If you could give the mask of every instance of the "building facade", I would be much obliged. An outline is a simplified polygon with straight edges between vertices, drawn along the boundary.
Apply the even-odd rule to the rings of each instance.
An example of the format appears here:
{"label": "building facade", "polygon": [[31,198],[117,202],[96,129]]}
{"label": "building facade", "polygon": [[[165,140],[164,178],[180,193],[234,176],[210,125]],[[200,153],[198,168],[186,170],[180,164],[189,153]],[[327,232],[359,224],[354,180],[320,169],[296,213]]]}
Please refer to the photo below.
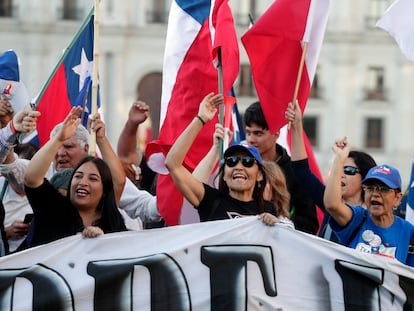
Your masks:
{"label": "building facade", "polygon": [[[410,136],[414,131],[414,123],[411,119],[414,114],[414,65],[406,60],[391,37],[382,30],[375,28],[375,23],[392,1],[388,0],[344,1],[332,1],[328,25],[310,98],[307,105],[304,122],[307,133],[313,145],[315,154],[324,176],[328,174],[332,156],[331,146],[335,139],[347,136],[352,147],[369,152],[380,163],[387,163],[400,168],[404,185],[408,183],[414,150],[414,139]],[[102,0],[100,11],[101,18],[100,33],[100,73],[102,102],[110,140],[114,146],[127,116],[130,106],[137,97],[150,103],[154,138],[157,134],[161,87],[161,76],[168,15],[171,0]],[[20,57],[22,79],[33,98],[39,92],[85,16],[93,5],[93,1],[69,0],[0,0],[0,51],[14,49]],[[250,18],[257,19],[273,1],[269,0],[230,0],[239,38],[248,29]],[[241,67],[236,86],[239,107],[240,111],[257,99],[246,53],[240,43]]]}

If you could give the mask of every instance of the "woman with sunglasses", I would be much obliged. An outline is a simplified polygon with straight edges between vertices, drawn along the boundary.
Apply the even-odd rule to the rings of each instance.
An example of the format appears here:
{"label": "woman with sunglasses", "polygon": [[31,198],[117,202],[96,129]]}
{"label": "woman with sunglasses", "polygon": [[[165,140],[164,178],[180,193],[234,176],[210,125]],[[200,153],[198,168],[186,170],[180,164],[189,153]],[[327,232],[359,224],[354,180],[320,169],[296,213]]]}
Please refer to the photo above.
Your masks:
{"label": "woman with sunglasses", "polygon": [[[338,239],[330,227],[328,223],[330,216],[326,211],[323,199],[325,189],[325,185],[314,175],[310,169],[306,150],[303,135],[302,113],[298,103],[289,103],[285,114],[287,120],[291,126],[291,132],[292,142],[291,151],[292,167],[295,174],[314,201],[317,206],[324,212],[324,217],[319,232],[319,236],[338,243]],[[353,205],[360,205],[365,206],[364,201],[364,192],[361,186],[361,182],[371,167],[377,166],[375,160],[367,153],[360,151],[350,151],[344,163],[341,179],[341,195],[343,202]]]}
{"label": "woman with sunglasses", "polygon": [[[285,175],[279,165],[273,161],[262,160],[262,167],[266,176],[266,184],[264,188],[263,197],[266,201],[273,202],[279,222],[295,228],[294,224],[290,218],[289,208],[290,200],[290,194],[288,190]],[[215,126],[215,131],[213,135],[213,144],[206,156],[199,163],[192,173],[193,176],[203,183],[209,183],[212,173],[216,166],[219,159],[220,142],[224,140],[225,131],[223,125],[217,122]],[[233,133],[229,130],[227,133],[230,142],[232,139]]]}
{"label": "woman with sunglasses", "polygon": [[386,165],[372,167],[362,182],[365,194],[366,209],[359,205],[344,204],[341,197],[341,178],[343,167],[349,153],[349,147],[346,138],[334,143],[333,150],[335,155],[330,176],[327,181],[324,199],[326,209],[332,217],[329,222],[342,244],[366,253],[377,254],[396,259],[407,265],[414,266],[414,256],[411,245],[414,235],[414,226],[407,221],[393,214],[393,209],[399,205],[402,197],[401,188],[401,176],[396,168]]}
{"label": "woman with sunglasses", "polygon": [[269,226],[279,222],[273,204],[263,199],[263,194],[266,177],[262,167],[262,160],[260,154],[256,148],[251,146],[236,145],[227,149],[224,154],[224,162],[219,169],[219,190],[199,181],[183,164],[184,158],[193,142],[205,123],[211,120],[217,112],[218,105],[222,104],[224,99],[223,95],[210,93],[203,100],[200,104],[198,115],[192,121],[178,138],[167,155],[165,163],[176,185],[184,196],[198,211],[201,221],[205,221],[235,218],[243,216],[260,214],[260,218]]}

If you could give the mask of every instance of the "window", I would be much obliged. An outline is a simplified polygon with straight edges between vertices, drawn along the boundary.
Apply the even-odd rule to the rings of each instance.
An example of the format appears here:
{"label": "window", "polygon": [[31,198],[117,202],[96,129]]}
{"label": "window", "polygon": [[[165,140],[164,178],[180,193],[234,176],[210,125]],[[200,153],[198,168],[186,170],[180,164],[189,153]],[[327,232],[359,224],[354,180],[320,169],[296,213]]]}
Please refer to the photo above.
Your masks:
{"label": "window", "polygon": [[382,149],[383,147],[383,136],[384,128],[383,130],[384,123],[382,118],[367,118],[365,124],[366,127],[365,132],[365,147],[367,148],[371,148]]}
{"label": "window", "polygon": [[239,81],[239,96],[254,96],[254,91],[253,80],[251,70],[251,68],[249,64],[242,64],[240,68]]}
{"label": "window", "polygon": [[62,18],[65,20],[74,20],[78,19],[79,14],[76,3],[78,2],[75,0],[64,0],[63,5],[63,11]]}
{"label": "window", "polygon": [[309,116],[303,118],[303,127],[306,134],[312,147],[316,147],[319,145],[318,128],[318,118],[315,116]]}
{"label": "window", "polygon": [[369,28],[375,29],[375,25],[379,18],[381,17],[392,2],[392,0],[370,0],[369,6],[368,11],[369,9],[369,12],[366,18],[366,27]]}
{"label": "window", "polygon": [[0,0],[0,17],[12,17],[12,0]]}
{"label": "window", "polygon": [[153,0],[152,3],[152,10],[148,12],[148,17],[147,15],[148,22],[157,23],[166,23],[168,19],[168,11],[169,7],[167,5],[166,0]]}
{"label": "window", "polygon": [[373,66],[368,68],[367,74],[366,91],[365,97],[369,100],[385,100],[385,92],[384,81],[385,77],[384,68],[382,67],[377,67]]}

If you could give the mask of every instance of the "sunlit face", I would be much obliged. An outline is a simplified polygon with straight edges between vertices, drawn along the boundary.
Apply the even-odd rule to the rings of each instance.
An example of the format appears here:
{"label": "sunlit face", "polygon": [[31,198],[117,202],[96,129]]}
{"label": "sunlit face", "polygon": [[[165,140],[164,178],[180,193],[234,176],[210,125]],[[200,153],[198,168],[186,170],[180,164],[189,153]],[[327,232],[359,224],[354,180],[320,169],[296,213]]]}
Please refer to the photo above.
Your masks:
{"label": "sunlit face", "polygon": [[[249,191],[253,192],[256,182],[262,180],[263,178],[257,162],[254,163],[252,167],[247,167],[243,165],[242,161],[238,161],[238,162],[234,167],[230,167],[225,163],[224,170],[224,179],[230,191],[241,192]],[[234,156],[251,156],[250,154],[244,153],[235,153]]]}
{"label": "sunlit face", "polygon": [[[263,159],[266,159],[266,155],[274,152],[275,148],[276,141],[279,135],[280,134],[272,134],[268,129],[264,129],[253,122],[250,126],[246,126],[245,131],[246,139],[248,144],[256,147],[259,151]],[[268,159],[269,160],[275,160],[273,159]]]}
{"label": "sunlit face", "polygon": [[[361,185],[362,177],[360,173],[358,171],[355,175],[351,175],[345,174],[343,171],[341,179],[341,184],[342,198],[346,201],[350,198],[357,196],[361,196],[362,189]],[[357,167],[353,158],[348,157],[345,161],[344,166],[349,166],[357,168]]]}
{"label": "sunlit face", "polygon": [[70,137],[72,138],[67,139],[59,149],[55,156],[54,161],[54,167],[56,171],[59,171],[68,168],[75,168],[81,159],[88,155],[88,144],[83,149],[80,145],[78,139],[74,136]]}
{"label": "sunlit face", "polygon": [[70,187],[70,199],[73,205],[78,209],[82,209],[87,210],[92,209],[96,209],[103,195],[103,186],[100,174],[95,164],[91,162],[86,162],[79,167],[74,174]]}
{"label": "sunlit face", "polygon": [[379,190],[369,191],[365,190],[365,202],[369,211],[373,217],[390,216],[393,214],[393,208],[399,205],[402,197],[401,191],[394,189],[390,189],[384,183],[373,181],[368,183],[364,184],[364,187],[368,187],[372,186],[377,187],[382,187],[385,191],[377,191]]}

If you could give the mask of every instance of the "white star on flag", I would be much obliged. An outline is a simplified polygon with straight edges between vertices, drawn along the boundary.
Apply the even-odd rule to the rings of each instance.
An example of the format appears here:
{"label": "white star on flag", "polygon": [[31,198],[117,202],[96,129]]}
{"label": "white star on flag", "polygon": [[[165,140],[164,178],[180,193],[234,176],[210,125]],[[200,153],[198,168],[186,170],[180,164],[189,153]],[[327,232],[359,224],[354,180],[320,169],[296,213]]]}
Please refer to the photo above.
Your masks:
{"label": "white star on flag", "polygon": [[93,68],[93,60],[89,61],[87,57],[84,49],[82,47],[81,56],[81,61],[78,65],[73,67],[72,69],[75,73],[79,75],[79,91],[81,90],[84,84],[85,79],[90,76],[91,76]]}

